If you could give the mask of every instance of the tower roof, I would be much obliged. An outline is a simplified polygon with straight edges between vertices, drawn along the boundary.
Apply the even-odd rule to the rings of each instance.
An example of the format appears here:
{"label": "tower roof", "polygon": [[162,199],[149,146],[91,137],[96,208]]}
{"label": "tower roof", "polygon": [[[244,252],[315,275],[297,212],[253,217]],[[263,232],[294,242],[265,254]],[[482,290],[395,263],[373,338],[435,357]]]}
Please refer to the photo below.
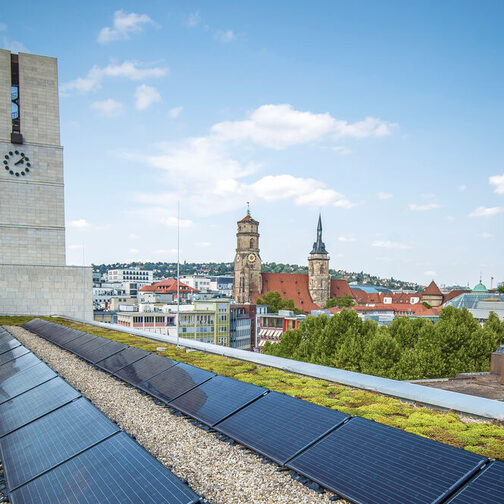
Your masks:
{"label": "tower roof", "polygon": [[321,214],[319,214],[319,218],[317,228],[317,241],[313,243],[313,248],[311,252],[311,254],[323,254],[327,255],[328,253],[325,248],[325,244],[322,240],[322,229]]}
{"label": "tower roof", "polygon": [[472,290],[474,292],[488,292],[488,291],[485,285],[480,281]]}
{"label": "tower roof", "polygon": [[431,282],[427,288],[425,289],[424,294],[431,295],[435,295],[442,296],[442,293],[435,282],[433,281],[431,281]]}

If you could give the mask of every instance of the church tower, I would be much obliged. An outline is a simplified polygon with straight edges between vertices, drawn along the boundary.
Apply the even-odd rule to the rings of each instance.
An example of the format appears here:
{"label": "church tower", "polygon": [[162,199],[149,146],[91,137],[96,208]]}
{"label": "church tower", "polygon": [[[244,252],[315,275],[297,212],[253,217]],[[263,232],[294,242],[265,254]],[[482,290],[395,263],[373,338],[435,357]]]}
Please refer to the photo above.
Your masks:
{"label": "church tower", "polygon": [[308,259],[309,267],[309,291],[313,302],[320,306],[323,309],[330,296],[330,289],[329,256],[322,239],[322,225],[320,213],[317,228],[317,241],[313,244],[313,248]]}
{"label": "church tower", "polygon": [[251,294],[255,292],[260,293],[262,288],[261,265],[261,260],[259,254],[259,235],[258,230],[259,222],[252,218],[248,209],[247,214],[242,220],[237,222],[237,245],[234,265],[233,298],[238,303],[251,303]]}

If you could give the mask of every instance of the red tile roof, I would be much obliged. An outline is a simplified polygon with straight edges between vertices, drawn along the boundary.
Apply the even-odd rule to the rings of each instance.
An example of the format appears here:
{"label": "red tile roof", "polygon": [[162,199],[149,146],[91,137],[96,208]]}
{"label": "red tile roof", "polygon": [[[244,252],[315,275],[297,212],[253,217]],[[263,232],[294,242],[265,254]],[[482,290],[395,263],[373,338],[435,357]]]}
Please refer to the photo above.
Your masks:
{"label": "red tile roof", "polygon": [[349,295],[352,296],[352,291],[349,286],[347,280],[341,279],[331,279],[330,294],[331,299],[336,297],[339,298]]}
{"label": "red tile roof", "polygon": [[436,295],[441,296],[443,295],[437,285],[434,281],[431,281],[431,282],[427,288],[425,289],[424,294],[431,295]]}
{"label": "red tile roof", "polygon": [[[379,303],[374,306],[358,306],[350,307],[350,309],[360,312],[377,311],[393,311],[396,316],[406,315],[429,316],[438,316],[440,310],[435,308],[426,308],[422,303],[414,304],[398,303],[388,304]],[[342,310],[340,307],[330,308],[330,313],[336,313]]]}
{"label": "red tile roof", "polygon": [[443,302],[445,303],[464,293],[468,293],[472,291],[469,290],[457,289],[455,289],[444,295]]}
{"label": "red tile roof", "polygon": [[[293,298],[295,307],[306,312],[313,310],[318,310],[319,306],[314,303],[311,298],[308,287],[308,274],[282,273],[262,273],[262,294],[272,291],[278,291],[283,299],[288,299]],[[253,303],[260,295],[258,292],[253,295]]]}
{"label": "red tile roof", "polygon": [[[156,292],[162,294],[173,293],[177,293],[177,280],[174,278],[169,278],[155,284],[149,286],[145,286],[140,289],[141,292]],[[179,288],[181,293],[194,292],[199,292],[198,290],[191,287],[181,282],[180,281]]]}

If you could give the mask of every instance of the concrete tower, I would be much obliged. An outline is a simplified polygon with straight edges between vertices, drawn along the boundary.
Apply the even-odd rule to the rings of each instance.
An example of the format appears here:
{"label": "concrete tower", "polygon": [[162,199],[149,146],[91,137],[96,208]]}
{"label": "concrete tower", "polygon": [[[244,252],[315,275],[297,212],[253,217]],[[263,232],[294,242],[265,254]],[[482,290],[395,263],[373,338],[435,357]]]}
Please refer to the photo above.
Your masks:
{"label": "concrete tower", "polygon": [[237,222],[237,245],[234,265],[233,299],[238,303],[251,303],[251,294],[255,292],[261,293],[262,286],[261,269],[261,259],[259,253],[259,237],[258,228],[259,222],[252,218],[248,209],[246,216],[241,220]]}
{"label": "concrete tower", "polygon": [[308,259],[309,269],[309,291],[313,302],[324,308],[326,303],[330,296],[329,256],[322,239],[322,225],[320,213],[317,228],[317,239],[315,243]]}
{"label": "concrete tower", "polygon": [[44,315],[54,314],[71,315],[82,318],[90,318],[92,314],[92,293],[91,268],[66,267],[65,250],[65,236],[63,150],[60,144],[57,63],[57,59],[29,54],[13,54],[5,50],[0,50],[0,313]]}

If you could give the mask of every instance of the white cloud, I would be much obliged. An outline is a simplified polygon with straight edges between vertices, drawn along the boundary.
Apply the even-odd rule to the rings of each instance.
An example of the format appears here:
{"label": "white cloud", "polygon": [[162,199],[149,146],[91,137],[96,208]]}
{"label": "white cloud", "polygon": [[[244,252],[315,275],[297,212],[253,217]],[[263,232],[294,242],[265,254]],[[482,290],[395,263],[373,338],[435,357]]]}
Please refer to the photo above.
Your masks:
{"label": "white cloud", "polygon": [[74,220],[69,222],[68,225],[71,228],[82,229],[86,229],[90,227],[90,224],[84,219],[77,219],[79,220]]}
{"label": "white cloud", "polygon": [[379,199],[384,200],[392,198],[394,196],[391,193],[379,192],[377,195]]}
{"label": "white cloud", "polygon": [[189,14],[186,25],[190,28],[193,28],[199,25],[201,21],[201,16],[199,11],[195,11],[195,12]]}
{"label": "white cloud", "polygon": [[373,248],[374,247],[390,249],[398,249],[403,250],[410,249],[413,247],[410,245],[406,244],[397,242],[387,241],[376,241],[372,243]]}
{"label": "white cloud", "polygon": [[153,87],[143,84],[137,88],[135,93],[136,105],[135,105],[137,110],[144,110],[151,106],[152,104],[162,102],[161,97],[158,91]]}
{"label": "white cloud", "polygon": [[82,244],[81,245],[73,244],[71,246],[70,244],[68,248],[71,250],[78,250],[84,248]]}
{"label": "white cloud", "polygon": [[465,191],[467,188],[467,186],[465,185],[459,185],[458,188],[460,191]]}
{"label": "white cloud", "polygon": [[90,106],[95,110],[96,110],[101,114],[108,117],[118,116],[122,112],[123,104],[111,98],[106,100],[93,102]]}
{"label": "white cloud", "polygon": [[132,254],[138,254],[139,252],[139,250],[138,249],[132,248],[133,249],[129,249],[129,253]]}
{"label": "white cloud", "polygon": [[191,220],[187,219],[180,219],[180,224],[179,221],[176,217],[171,216],[167,217],[161,217],[159,223],[167,227],[176,228],[179,224],[181,229],[182,228],[186,228],[190,227],[194,224]]}
{"label": "white cloud", "polygon": [[0,31],[5,31],[7,29],[7,25],[4,23],[0,23]]}
{"label": "white cloud", "polygon": [[437,273],[435,271],[429,270],[424,272],[424,275],[431,278],[437,276]]}
{"label": "white cloud", "polygon": [[356,240],[356,238],[354,236],[350,235],[343,235],[338,237],[338,240],[342,242],[355,242]]}
{"label": "white cloud", "polygon": [[440,204],[434,203],[430,203],[426,204],[410,204],[408,205],[410,210],[415,211],[428,211],[434,209],[440,208]]}
{"label": "white cloud", "polygon": [[318,140],[330,134],[358,138],[373,136],[384,136],[384,134],[390,134],[391,124],[372,118],[351,125],[346,121],[336,120],[328,113],[315,114],[296,110],[289,103],[279,105],[263,105],[253,111],[245,121],[228,121],[215,124],[211,130],[212,135],[222,141],[249,141],[265,147],[279,150],[293,145],[306,143]]}
{"label": "white cloud", "polygon": [[145,24],[154,24],[153,20],[146,14],[128,13],[122,10],[114,11],[113,26],[111,27],[104,27],[100,32],[97,39],[99,43],[104,44],[116,40],[120,40],[129,39],[130,33],[140,32]]}
{"label": "white cloud", "polygon": [[68,93],[74,91],[84,93],[96,90],[101,87],[102,80],[106,77],[116,77],[125,78],[135,81],[151,78],[158,78],[168,74],[168,69],[163,67],[157,67],[145,68],[139,62],[133,61],[126,61],[121,64],[115,64],[111,63],[105,67],[101,68],[95,65],[91,69],[85,77],[79,78],[66,83],[62,84],[61,89],[62,93]]}
{"label": "white cloud", "polygon": [[479,235],[479,236],[484,239],[488,239],[493,237],[493,235],[489,233],[485,232],[484,232]]}
{"label": "white cloud", "polygon": [[11,40],[4,36],[2,39],[2,42],[1,47],[14,53],[25,52],[23,53],[28,53],[29,51],[23,43],[15,40]]}
{"label": "white cloud", "polygon": [[178,117],[182,111],[183,109],[183,107],[182,106],[178,106],[171,109],[170,108],[169,115],[170,117],[174,119]]}
{"label": "white cloud", "polygon": [[470,216],[468,217],[488,217],[504,213],[504,206],[492,207],[488,207],[480,206],[468,215]]}
{"label": "white cloud", "polygon": [[236,36],[232,30],[220,30],[215,33],[214,38],[220,42],[225,43],[229,43],[234,40]]}
{"label": "white cloud", "polygon": [[197,241],[196,246],[204,248],[208,247],[212,244],[209,242],[198,242]]}
{"label": "white cloud", "polygon": [[140,238],[137,234],[133,233],[130,233],[128,236],[128,238],[134,240],[138,240]]}
{"label": "white cloud", "polygon": [[497,175],[489,177],[489,182],[490,184],[495,186],[495,188],[494,192],[498,194],[504,194],[504,174],[500,175]]}

